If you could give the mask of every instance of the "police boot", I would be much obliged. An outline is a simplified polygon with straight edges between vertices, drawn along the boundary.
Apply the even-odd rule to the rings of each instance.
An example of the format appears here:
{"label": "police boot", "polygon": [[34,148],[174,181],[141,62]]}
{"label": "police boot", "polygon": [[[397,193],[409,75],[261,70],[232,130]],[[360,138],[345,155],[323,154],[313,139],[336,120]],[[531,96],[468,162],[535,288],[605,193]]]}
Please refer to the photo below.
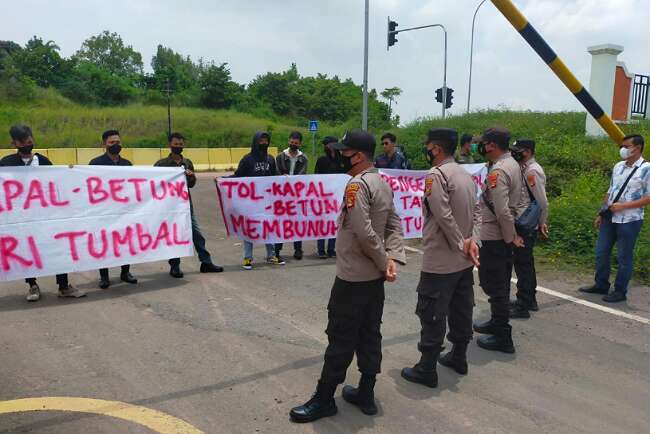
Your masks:
{"label": "police boot", "polygon": [[477,341],[478,346],[484,349],[494,351],[498,351],[511,354],[515,352],[514,344],[512,338],[512,326],[508,325],[499,326],[494,335],[479,337]]}
{"label": "police boot", "polygon": [[473,326],[473,330],[478,333],[483,334],[495,334],[497,328],[492,319],[489,320],[482,323],[474,323]]}
{"label": "police boot", "polygon": [[321,418],[331,416],[336,414],[338,410],[333,396],[338,384],[319,381],[316,391],[312,398],[304,404],[300,406],[292,408],[290,412],[290,417],[292,421],[300,423],[312,422]]}
{"label": "police boot", "polygon": [[438,361],[441,365],[455,370],[458,374],[463,375],[467,375],[468,371],[468,366],[466,356],[467,347],[467,343],[463,343],[461,344],[453,344],[452,350],[441,357]]}
{"label": "police boot", "polygon": [[432,388],[437,387],[438,381],[438,377],[436,369],[437,360],[440,352],[440,350],[432,351],[423,352],[420,361],[412,368],[407,367],[402,369],[401,376],[408,381],[425,385]]}
{"label": "police boot", "polygon": [[514,302],[509,309],[509,314],[510,318],[525,319],[529,319],[531,316],[529,310],[520,302]]}
{"label": "police boot", "polygon": [[376,379],[376,375],[370,375],[362,374],[358,389],[348,385],[345,385],[342,391],[342,397],[349,403],[358,406],[363,413],[367,415],[374,415],[378,412],[374,399],[374,387]]}

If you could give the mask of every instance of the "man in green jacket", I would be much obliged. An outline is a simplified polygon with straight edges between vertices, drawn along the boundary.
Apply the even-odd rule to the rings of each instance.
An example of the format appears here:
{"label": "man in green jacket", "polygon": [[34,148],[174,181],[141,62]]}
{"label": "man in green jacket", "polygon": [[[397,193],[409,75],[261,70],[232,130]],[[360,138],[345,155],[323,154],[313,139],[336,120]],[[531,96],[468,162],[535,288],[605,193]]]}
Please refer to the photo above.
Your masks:
{"label": "man in green jacket", "polygon": [[[182,154],[184,147],[184,136],[176,131],[169,136],[168,143],[171,152],[167,158],[162,159],[155,163],[155,167],[183,167],[185,170],[188,188],[193,188],[197,182],[193,164],[189,159],[183,157]],[[190,204],[192,228],[192,235],[194,247],[197,252],[201,264],[200,269],[200,273],[216,273],[223,272],[223,268],[213,264],[210,253],[205,248],[206,241],[201,233],[199,225],[194,213],[192,201],[190,195]],[[180,268],[180,258],[173,258],[169,260],[170,268],[170,276],[177,278],[183,278],[183,273]]]}

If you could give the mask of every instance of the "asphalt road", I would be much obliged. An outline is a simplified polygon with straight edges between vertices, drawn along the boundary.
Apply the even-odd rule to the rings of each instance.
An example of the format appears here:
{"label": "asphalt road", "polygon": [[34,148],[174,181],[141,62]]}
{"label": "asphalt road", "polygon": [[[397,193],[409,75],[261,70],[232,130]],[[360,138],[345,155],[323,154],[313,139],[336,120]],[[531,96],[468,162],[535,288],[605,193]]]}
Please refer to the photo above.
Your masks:
{"label": "asphalt road", "polygon": [[[315,243],[305,243],[306,259],[282,267],[262,265],[249,272],[240,269],[241,247],[237,239],[226,239],[210,175],[202,175],[193,195],[202,227],[215,261],[227,267],[221,275],[199,274],[196,258],[183,260],[185,279],[170,279],[166,262],[134,265],[131,270],[141,280],[138,285],[116,284],[104,292],[97,288],[96,272],[73,274],[70,282],[90,293],[80,300],[58,300],[53,278],[39,279],[44,296],[40,302],[29,304],[24,299],[26,287],[23,282],[0,283],[0,401],[39,397],[79,397],[118,401],[157,410],[184,421],[207,433],[333,433],[337,432],[388,433],[650,433],[650,325],[545,294],[539,296],[541,310],[529,321],[513,321],[516,355],[486,352],[472,344],[469,351],[470,373],[465,378],[439,366],[440,386],[435,390],[404,382],[399,375],[400,368],[416,363],[419,324],[414,312],[421,255],[410,252],[408,265],[400,270],[399,282],[388,285],[383,324],[384,360],[376,391],[380,412],[376,417],[367,417],[338,397],[339,415],[303,426],[288,422],[288,410],[310,398],[320,371],[325,343],[326,305],[335,270],[333,261],[315,258]],[[66,411],[43,411],[0,414],[0,433],[149,433],[148,428],[108,416]],[[538,277],[542,286],[600,304],[598,297],[576,295],[579,277],[546,270]],[[650,320],[650,294],[647,287],[633,287],[628,302],[614,308]],[[475,318],[486,318],[490,309],[478,285]],[[349,381],[355,383],[359,376],[354,364],[349,371]],[[256,259],[262,262],[263,248],[256,248]],[[285,252],[289,257],[293,247],[286,245]],[[111,272],[117,281],[118,269]]]}

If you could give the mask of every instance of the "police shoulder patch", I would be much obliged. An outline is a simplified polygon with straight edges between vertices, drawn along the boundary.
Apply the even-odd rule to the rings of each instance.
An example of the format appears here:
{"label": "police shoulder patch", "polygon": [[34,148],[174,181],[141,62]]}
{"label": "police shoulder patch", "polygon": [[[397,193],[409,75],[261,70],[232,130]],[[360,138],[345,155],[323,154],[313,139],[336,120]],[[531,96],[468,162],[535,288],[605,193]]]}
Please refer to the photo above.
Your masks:
{"label": "police shoulder patch", "polygon": [[527,175],[527,180],[530,186],[533,187],[536,185],[536,178],[534,173],[531,173]]}
{"label": "police shoulder patch", "polygon": [[425,180],[425,195],[428,196],[431,194],[432,190],[433,179],[429,177],[428,176]]}
{"label": "police shoulder patch", "polygon": [[355,207],[356,201],[356,197],[358,192],[360,188],[360,183],[349,183],[346,189],[345,196],[346,204],[346,208],[351,209]]}
{"label": "police shoulder patch", "polygon": [[493,189],[496,188],[499,175],[499,172],[495,171],[492,171],[488,176],[488,183],[489,187]]}

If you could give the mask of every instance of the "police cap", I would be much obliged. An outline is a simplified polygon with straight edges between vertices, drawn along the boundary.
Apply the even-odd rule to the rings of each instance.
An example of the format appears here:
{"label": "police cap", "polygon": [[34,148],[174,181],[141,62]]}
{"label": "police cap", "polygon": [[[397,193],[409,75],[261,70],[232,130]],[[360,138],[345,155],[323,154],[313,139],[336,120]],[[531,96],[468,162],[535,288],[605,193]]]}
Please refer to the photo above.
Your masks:
{"label": "police cap", "polygon": [[374,156],[376,144],[375,139],[373,135],[361,129],[354,129],[347,132],[346,133],[339,143],[332,145],[333,148],[339,150],[352,149],[364,152]]}

